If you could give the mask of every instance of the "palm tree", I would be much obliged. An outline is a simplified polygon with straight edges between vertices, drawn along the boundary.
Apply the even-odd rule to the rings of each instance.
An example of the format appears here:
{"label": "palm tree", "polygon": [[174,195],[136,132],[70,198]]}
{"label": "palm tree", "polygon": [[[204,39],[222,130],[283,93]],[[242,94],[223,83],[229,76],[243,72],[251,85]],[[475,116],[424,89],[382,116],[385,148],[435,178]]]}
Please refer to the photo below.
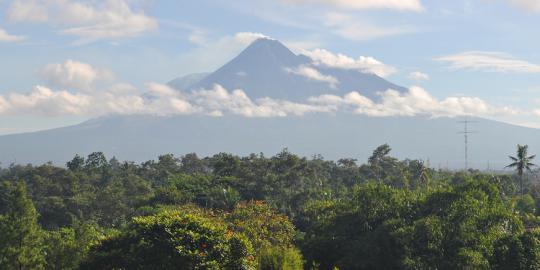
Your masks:
{"label": "palm tree", "polygon": [[523,146],[518,144],[517,147],[517,157],[509,156],[509,158],[514,162],[505,167],[508,168],[515,168],[520,178],[520,188],[521,196],[523,196],[523,177],[524,171],[531,171],[531,167],[536,165],[530,162],[535,158],[535,155],[529,156],[528,155],[528,145],[523,145]]}

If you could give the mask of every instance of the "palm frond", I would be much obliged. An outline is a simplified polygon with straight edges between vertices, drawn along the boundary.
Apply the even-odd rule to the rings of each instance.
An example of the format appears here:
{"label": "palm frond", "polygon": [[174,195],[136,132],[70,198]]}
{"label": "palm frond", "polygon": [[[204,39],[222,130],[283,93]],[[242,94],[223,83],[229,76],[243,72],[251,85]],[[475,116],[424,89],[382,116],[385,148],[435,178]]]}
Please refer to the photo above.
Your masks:
{"label": "palm frond", "polygon": [[516,167],[520,164],[517,162],[513,162],[515,163],[512,163],[506,166],[505,168],[511,168]]}

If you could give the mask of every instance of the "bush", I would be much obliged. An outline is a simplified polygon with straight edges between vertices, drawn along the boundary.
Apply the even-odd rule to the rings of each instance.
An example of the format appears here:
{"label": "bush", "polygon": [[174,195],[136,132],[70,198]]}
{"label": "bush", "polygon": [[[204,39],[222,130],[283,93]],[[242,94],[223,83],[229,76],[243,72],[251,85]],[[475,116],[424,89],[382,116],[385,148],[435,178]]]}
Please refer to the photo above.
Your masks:
{"label": "bush", "polygon": [[259,270],[299,270],[303,269],[303,261],[301,253],[297,249],[293,248],[282,248],[270,247],[261,251],[259,258]]}
{"label": "bush", "polygon": [[252,251],[251,245],[244,235],[235,233],[227,229],[226,225],[219,219],[199,214],[175,210],[166,210],[154,215],[134,218],[128,230],[115,237],[106,240],[90,252],[89,260],[83,265],[82,269],[180,269],[219,269],[254,269],[256,263]]}

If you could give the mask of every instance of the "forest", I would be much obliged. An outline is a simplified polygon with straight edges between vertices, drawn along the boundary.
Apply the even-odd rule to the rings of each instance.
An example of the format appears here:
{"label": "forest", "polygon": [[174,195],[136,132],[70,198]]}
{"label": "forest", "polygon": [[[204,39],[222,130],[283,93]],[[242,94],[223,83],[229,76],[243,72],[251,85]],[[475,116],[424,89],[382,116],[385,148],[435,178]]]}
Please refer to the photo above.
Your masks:
{"label": "forest", "polygon": [[532,156],[528,156],[526,147],[518,146],[518,155],[509,160],[509,166],[515,168],[515,173],[487,173],[474,170],[456,171],[433,169],[420,160],[399,160],[392,157],[390,145],[380,145],[366,162],[353,159],[326,160],[321,156],[301,157],[286,150],[270,157],[258,153],[242,157],[225,153],[203,158],[192,153],[177,157],[169,154],[139,164],[107,157],[101,152],[92,153],[86,157],[76,156],[64,166],[56,166],[50,163],[39,165],[12,165],[0,168],[0,269],[254,269],[269,270],[322,269],[540,269],[540,184],[533,180]]}

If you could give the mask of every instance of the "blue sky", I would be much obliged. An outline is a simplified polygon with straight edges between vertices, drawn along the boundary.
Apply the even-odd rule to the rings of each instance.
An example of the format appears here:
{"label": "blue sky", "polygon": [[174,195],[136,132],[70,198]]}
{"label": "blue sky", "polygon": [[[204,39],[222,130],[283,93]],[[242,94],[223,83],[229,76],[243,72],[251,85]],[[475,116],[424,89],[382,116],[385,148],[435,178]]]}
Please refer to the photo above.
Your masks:
{"label": "blue sky", "polygon": [[[236,55],[255,38],[263,35],[280,40],[296,52],[320,48],[355,59],[361,56],[372,57],[396,70],[386,79],[403,86],[419,86],[440,102],[450,97],[468,97],[490,108],[479,115],[516,124],[540,127],[540,44],[540,0],[477,0],[473,1],[379,0],[278,0],[274,1],[246,0],[228,1],[224,0],[172,1],[134,0],[83,1],[67,0],[0,0],[0,134],[36,130],[73,124],[103,114],[124,112],[129,102],[140,102],[140,112],[156,113],[146,107],[164,104],[145,104],[138,95],[121,93],[166,92],[162,84],[178,76],[196,72],[212,71]],[[182,112],[195,111],[193,105],[179,101]],[[97,102],[112,103],[102,107],[92,106]],[[436,106],[447,106],[442,102]]]}

